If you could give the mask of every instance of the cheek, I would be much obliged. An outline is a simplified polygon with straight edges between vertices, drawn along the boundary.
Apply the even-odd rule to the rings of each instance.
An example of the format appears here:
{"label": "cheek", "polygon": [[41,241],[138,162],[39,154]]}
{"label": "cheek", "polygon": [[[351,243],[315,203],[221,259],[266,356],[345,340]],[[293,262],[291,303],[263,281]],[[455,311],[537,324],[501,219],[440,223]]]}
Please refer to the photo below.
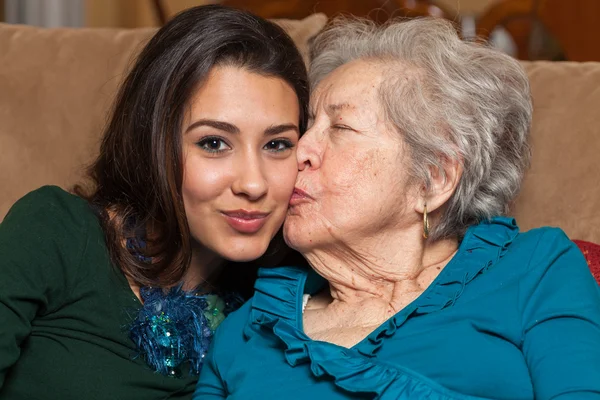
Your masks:
{"label": "cheek", "polygon": [[269,177],[269,189],[276,200],[284,202],[286,207],[293,192],[295,185],[298,172],[296,157],[294,153],[294,155],[284,160],[269,165],[267,173]]}
{"label": "cheek", "polygon": [[354,203],[365,196],[375,196],[382,190],[381,185],[382,181],[385,180],[386,170],[389,166],[381,151],[374,149],[365,150],[363,149],[355,149],[352,151],[348,151],[325,160],[322,179],[327,191],[333,196],[346,198],[350,200]]}
{"label": "cheek", "polygon": [[219,160],[209,160],[189,155],[184,162],[183,192],[184,202],[187,209],[195,204],[209,201],[219,196],[226,188],[228,183],[230,172],[225,163],[215,162]]}
{"label": "cheek", "polygon": [[337,159],[330,159],[331,163],[325,167],[322,176],[325,192],[320,201],[318,214],[327,219],[331,225],[342,231],[351,230],[357,227],[372,224],[381,216],[387,218],[389,213],[396,209],[402,196],[399,183],[400,177],[397,170],[397,159],[391,156],[388,152],[378,149],[357,149],[348,155]]}

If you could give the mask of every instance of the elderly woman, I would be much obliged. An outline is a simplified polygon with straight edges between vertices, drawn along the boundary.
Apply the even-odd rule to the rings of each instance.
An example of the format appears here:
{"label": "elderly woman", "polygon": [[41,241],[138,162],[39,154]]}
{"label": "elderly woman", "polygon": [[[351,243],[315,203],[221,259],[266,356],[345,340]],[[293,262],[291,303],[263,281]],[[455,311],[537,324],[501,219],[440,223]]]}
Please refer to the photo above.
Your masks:
{"label": "elderly woman", "polygon": [[195,398],[268,399],[490,399],[600,399],[600,292],[580,252],[558,228],[540,228],[521,234],[514,220],[505,216],[518,190],[529,161],[528,139],[532,110],[528,80],[518,62],[486,47],[461,41],[450,24],[439,20],[416,20],[379,27],[360,21],[337,23],[318,37],[311,66],[313,123],[298,145],[299,174],[283,231],[289,245],[302,253],[313,270],[298,266],[261,270],[254,298],[228,319],[217,335],[201,377]]}

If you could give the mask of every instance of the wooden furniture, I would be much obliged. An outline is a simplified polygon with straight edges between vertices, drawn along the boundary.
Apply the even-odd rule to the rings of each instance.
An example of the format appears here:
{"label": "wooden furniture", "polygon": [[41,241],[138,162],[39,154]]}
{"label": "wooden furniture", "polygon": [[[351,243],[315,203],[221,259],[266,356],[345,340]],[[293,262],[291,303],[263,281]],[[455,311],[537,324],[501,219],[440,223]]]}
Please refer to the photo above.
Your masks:
{"label": "wooden furniture", "polygon": [[436,4],[446,9],[451,11],[455,14],[459,14],[464,17],[465,16],[476,16],[481,14],[485,10],[492,4],[499,0],[435,0]]}
{"label": "wooden furniture", "polygon": [[558,43],[566,59],[570,61],[600,61],[600,46],[597,41],[600,36],[600,0],[501,0],[496,3],[480,16],[477,22],[477,36],[487,39],[494,28],[501,26],[505,28],[513,38],[517,47],[517,55],[519,59],[531,60],[530,53],[531,42],[538,27],[547,31]]}
{"label": "wooden furniture", "polygon": [[[424,0],[223,0],[218,3],[233,7],[247,10],[265,18],[278,18],[301,19],[311,14],[319,12],[331,17],[340,14],[350,14],[361,17],[367,17],[379,22],[383,22],[392,17],[406,17],[433,16],[457,20],[456,16],[442,6],[436,5],[434,1]],[[168,12],[165,6],[166,2],[162,0],[152,0],[157,18],[163,25],[168,19]]]}

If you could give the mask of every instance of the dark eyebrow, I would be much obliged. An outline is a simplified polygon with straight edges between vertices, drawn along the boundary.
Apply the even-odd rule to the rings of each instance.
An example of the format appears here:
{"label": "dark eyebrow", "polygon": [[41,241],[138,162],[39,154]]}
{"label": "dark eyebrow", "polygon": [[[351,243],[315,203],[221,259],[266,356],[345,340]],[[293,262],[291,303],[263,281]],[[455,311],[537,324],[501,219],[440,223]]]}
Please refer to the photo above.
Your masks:
{"label": "dark eyebrow", "polygon": [[284,124],[280,125],[272,126],[266,129],[264,133],[267,136],[277,135],[287,131],[294,131],[299,134],[299,129],[296,125],[292,124]]}
{"label": "dark eyebrow", "polygon": [[208,126],[222,131],[230,133],[235,134],[239,133],[241,131],[236,126],[226,122],[216,120],[206,119],[201,119],[194,122],[186,129],[186,133],[198,127],[204,126]]}

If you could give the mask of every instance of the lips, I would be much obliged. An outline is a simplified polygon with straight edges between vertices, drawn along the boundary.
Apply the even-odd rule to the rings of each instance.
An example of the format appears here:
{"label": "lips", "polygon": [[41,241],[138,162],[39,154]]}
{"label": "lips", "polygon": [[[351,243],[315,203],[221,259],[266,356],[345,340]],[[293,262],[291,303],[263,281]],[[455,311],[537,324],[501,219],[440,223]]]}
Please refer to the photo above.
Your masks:
{"label": "lips", "polygon": [[266,223],[270,213],[266,213],[257,211],[237,210],[221,212],[227,223],[235,230],[241,233],[245,233],[250,234],[258,232]]}
{"label": "lips", "polygon": [[295,188],[292,195],[290,199],[289,206],[293,206],[307,202],[308,202],[314,199],[304,191],[302,190],[303,189]]}

